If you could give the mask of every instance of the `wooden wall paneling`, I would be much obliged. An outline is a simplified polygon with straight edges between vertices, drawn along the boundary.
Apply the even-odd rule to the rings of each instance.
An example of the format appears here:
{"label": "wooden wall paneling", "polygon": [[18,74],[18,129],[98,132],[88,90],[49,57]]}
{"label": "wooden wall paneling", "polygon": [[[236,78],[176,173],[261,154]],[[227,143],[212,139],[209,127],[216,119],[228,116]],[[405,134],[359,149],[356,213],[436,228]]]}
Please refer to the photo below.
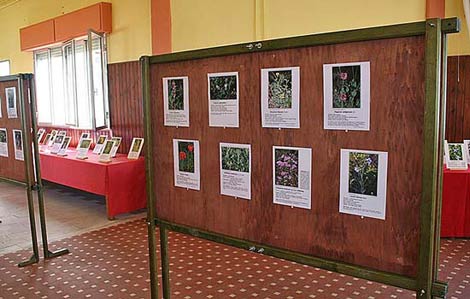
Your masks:
{"label": "wooden wall paneling", "polygon": [[452,56],[448,58],[447,96],[446,121],[446,139],[450,142],[461,142],[465,139],[470,139],[470,66],[470,56]]}
{"label": "wooden wall paneling", "polygon": [[143,137],[143,112],[142,101],[141,80],[140,65],[138,61],[133,61],[129,62],[108,64],[109,90],[111,122],[111,127],[114,136],[118,136],[122,137],[122,142],[119,153],[128,153],[133,137]]}
{"label": "wooden wall paneling", "polygon": [[[157,199],[157,213],[160,219],[312,255],[412,277],[416,276],[419,243],[419,211],[421,194],[424,106],[424,37],[414,37],[351,43],[247,54],[152,65],[150,73],[155,163],[155,187]],[[371,61],[371,130],[367,132],[351,132],[323,130],[323,63]],[[389,157],[386,221],[365,218],[339,213],[339,164],[341,148],[388,151]],[[260,68],[301,66],[301,129],[273,129],[261,128],[260,96]],[[307,210],[272,204],[272,145],[279,145],[312,148],[312,210]],[[240,129],[208,128],[207,73],[239,71],[240,89]],[[219,174],[219,142],[251,143],[252,147],[252,197],[250,201],[220,195]],[[200,141],[201,165],[201,191],[196,191],[174,187],[172,143],[173,138],[196,139]],[[163,112],[162,77],[189,76],[190,114],[190,128],[163,127]]]}

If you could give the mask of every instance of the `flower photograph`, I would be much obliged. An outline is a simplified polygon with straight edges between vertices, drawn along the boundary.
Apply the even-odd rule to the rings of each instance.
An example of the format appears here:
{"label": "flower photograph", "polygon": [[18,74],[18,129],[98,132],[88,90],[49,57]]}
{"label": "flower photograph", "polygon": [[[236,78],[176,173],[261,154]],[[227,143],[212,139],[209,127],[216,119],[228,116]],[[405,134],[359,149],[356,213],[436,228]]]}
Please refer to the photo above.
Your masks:
{"label": "flower photograph", "polygon": [[6,143],[7,141],[7,134],[6,130],[0,130],[0,143]]}
{"label": "flower photograph", "polygon": [[284,71],[268,71],[268,108],[276,108],[285,109],[292,108],[292,70],[286,70]]}
{"label": "flower photograph", "polygon": [[15,149],[19,151],[22,151],[23,149],[22,139],[22,135],[21,131],[16,131],[14,132],[15,138]]}
{"label": "flower photograph", "polygon": [[88,140],[82,140],[82,141],[79,147],[82,148],[88,148],[90,146],[91,140],[87,139]]}
{"label": "flower photograph", "polygon": [[240,172],[244,172],[249,173],[249,166],[250,161],[249,154],[249,149],[247,148],[223,147],[222,148],[222,169]]}
{"label": "flower photograph", "polygon": [[184,94],[183,79],[170,79],[167,81],[168,93],[168,109],[171,110],[184,110]]}
{"label": "flower photograph", "polygon": [[14,109],[15,107],[15,97],[16,97],[15,93],[15,89],[13,88],[7,88],[6,91],[7,95],[7,100],[8,108],[10,109]]}
{"label": "flower photograph", "polygon": [[349,152],[349,188],[348,192],[358,194],[374,196],[377,196],[378,170],[378,154],[372,154],[356,152]]}
{"label": "flower photograph", "polygon": [[131,151],[134,152],[138,152],[142,141],[141,139],[135,139],[135,141],[132,147]]}
{"label": "flower photograph", "polygon": [[219,76],[209,77],[210,91],[210,100],[237,100],[237,75],[230,75],[228,76]]}
{"label": "flower photograph", "polygon": [[275,184],[278,185],[290,187],[298,187],[299,175],[299,150],[283,149],[275,149]]}
{"label": "flower photograph", "polygon": [[341,66],[333,67],[333,108],[361,108],[361,101],[360,97],[361,85],[361,65],[355,65],[353,66]]}
{"label": "flower photograph", "polygon": [[106,141],[105,149],[104,147],[103,154],[109,154],[111,151],[114,144],[114,142],[112,141],[108,141],[107,143]]}
{"label": "flower photograph", "polygon": [[179,171],[184,172],[188,172],[193,173],[195,172],[194,161],[194,142],[192,142],[178,141],[179,164]]}
{"label": "flower photograph", "polygon": [[463,156],[462,147],[459,145],[461,144],[448,144],[449,155],[449,159],[453,161],[461,161],[463,160]]}

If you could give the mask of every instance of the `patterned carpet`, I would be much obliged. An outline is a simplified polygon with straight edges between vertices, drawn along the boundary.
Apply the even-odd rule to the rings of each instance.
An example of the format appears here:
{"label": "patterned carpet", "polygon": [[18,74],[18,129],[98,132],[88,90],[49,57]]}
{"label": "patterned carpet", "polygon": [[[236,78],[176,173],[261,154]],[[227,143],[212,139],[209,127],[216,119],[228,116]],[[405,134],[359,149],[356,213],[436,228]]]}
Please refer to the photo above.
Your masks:
{"label": "patterned carpet", "polygon": [[[371,298],[415,298],[413,293],[405,290],[343,275],[257,254],[175,233],[169,233],[172,298],[272,298]],[[25,251],[0,256],[0,299],[25,298],[150,298],[146,228],[144,220],[138,220],[91,232],[52,243],[51,248],[69,248],[71,254],[46,261],[41,260],[39,264],[21,269],[16,266],[17,262],[29,258],[29,252]],[[448,299],[470,299],[470,240],[460,239],[454,240],[444,239],[441,246],[441,260],[440,279],[449,281],[450,287]]]}

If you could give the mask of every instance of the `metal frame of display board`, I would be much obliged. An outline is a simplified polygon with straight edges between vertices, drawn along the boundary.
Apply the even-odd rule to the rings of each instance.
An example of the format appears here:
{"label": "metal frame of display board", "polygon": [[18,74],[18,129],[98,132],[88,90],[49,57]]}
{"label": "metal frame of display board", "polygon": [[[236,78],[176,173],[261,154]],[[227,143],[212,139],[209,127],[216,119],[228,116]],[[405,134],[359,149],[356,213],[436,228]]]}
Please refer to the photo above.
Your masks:
{"label": "metal frame of display board", "polygon": [[[36,109],[35,87],[34,79],[32,74],[19,74],[8,76],[0,77],[0,82],[17,81],[17,91],[18,89],[17,100],[19,105],[23,146],[25,171],[25,182],[23,182],[9,178],[4,178],[0,177],[0,180],[24,186],[26,190],[32,242],[33,254],[30,259],[19,263],[18,266],[23,267],[39,262],[39,257],[38,242],[36,228],[33,191],[37,192],[41,232],[44,258],[48,259],[70,253],[68,249],[60,249],[56,251],[50,251],[48,246],[43,187],[40,171],[39,148],[37,137],[37,122],[35,113]],[[27,99],[25,99],[25,82],[28,82]]]}
{"label": "metal frame of display board", "polygon": [[[249,43],[169,54],[141,58],[142,84],[146,146],[146,164],[148,211],[147,217],[149,249],[151,294],[152,298],[158,298],[156,243],[155,228],[159,225],[161,245],[163,298],[170,299],[168,245],[168,230],[177,232],[291,261],[357,277],[416,291],[418,298],[428,298],[445,297],[448,283],[437,281],[439,242],[441,193],[442,185],[442,158],[445,97],[445,78],[446,68],[446,34],[460,32],[460,22],[456,17],[447,19],[430,19],[425,21],[403,24],[312,35]],[[419,214],[419,255],[417,261],[417,277],[410,277],[398,274],[370,269],[365,267],[312,256],[228,236],[166,221],[159,218],[156,211],[156,197],[154,181],[156,171],[154,167],[154,144],[152,126],[152,116],[150,70],[150,65],[240,54],[312,46],[326,45],[415,36],[425,36],[424,122],[423,126],[422,183],[421,204]]]}

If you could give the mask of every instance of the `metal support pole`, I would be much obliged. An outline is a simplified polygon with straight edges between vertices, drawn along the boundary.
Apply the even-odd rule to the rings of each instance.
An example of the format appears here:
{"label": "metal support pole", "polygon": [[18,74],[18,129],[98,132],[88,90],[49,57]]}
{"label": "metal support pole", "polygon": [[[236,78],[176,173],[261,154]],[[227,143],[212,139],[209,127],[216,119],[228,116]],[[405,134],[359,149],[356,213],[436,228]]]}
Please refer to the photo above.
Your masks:
{"label": "metal support pole", "polygon": [[170,299],[170,281],[168,250],[168,229],[163,226],[160,226],[160,248],[161,252],[162,270],[162,280],[163,298],[166,299]]}

